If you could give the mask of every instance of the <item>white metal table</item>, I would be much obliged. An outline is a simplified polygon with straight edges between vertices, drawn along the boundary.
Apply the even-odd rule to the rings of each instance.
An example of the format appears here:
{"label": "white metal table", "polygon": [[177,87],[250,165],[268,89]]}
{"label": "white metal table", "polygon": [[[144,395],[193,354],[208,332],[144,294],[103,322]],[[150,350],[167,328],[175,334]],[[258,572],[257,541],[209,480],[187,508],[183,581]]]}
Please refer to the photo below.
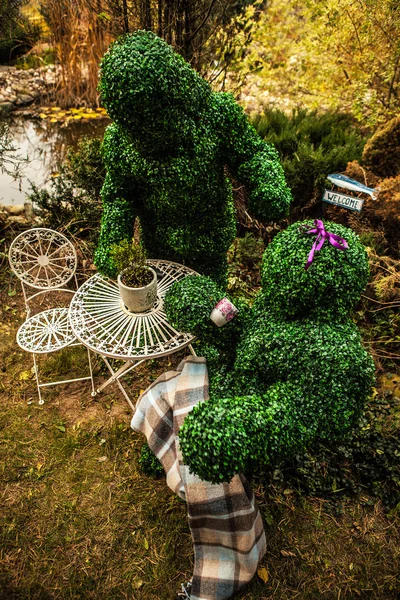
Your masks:
{"label": "white metal table", "polygon": [[[86,281],[75,294],[69,308],[69,322],[75,335],[81,343],[94,352],[101,355],[112,376],[100,386],[93,395],[100,392],[112,382],[116,382],[132,409],[135,407],[119,379],[146,360],[166,356],[188,346],[191,352],[195,354],[191,344],[195,338],[191,334],[177,331],[168,321],[164,309],[163,298],[171,285],[189,275],[198,275],[192,269],[170,261],[150,259],[146,262],[157,272],[157,298],[153,308],[145,313],[132,313],[127,310],[122,301],[116,282],[97,274]],[[116,372],[108,359],[122,360],[123,364]]]}

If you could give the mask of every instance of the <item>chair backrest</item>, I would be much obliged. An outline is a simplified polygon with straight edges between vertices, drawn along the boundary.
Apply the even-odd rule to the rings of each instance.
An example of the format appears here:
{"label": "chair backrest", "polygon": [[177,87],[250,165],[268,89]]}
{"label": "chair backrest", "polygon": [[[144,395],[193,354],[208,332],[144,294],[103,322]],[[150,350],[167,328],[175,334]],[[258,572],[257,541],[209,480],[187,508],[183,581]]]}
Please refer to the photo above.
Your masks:
{"label": "chair backrest", "polygon": [[[74,246],[62,233],[46,228],[35,228],[23,232],[16,237],[9,248],[9,260],[11,269],[21,281],[26,303],[38,294],[51,290],[58,290],[62,288],[75,276],[77,264],[77,256]],[[41,291],[28,298],[26,294],[24,285]]]}

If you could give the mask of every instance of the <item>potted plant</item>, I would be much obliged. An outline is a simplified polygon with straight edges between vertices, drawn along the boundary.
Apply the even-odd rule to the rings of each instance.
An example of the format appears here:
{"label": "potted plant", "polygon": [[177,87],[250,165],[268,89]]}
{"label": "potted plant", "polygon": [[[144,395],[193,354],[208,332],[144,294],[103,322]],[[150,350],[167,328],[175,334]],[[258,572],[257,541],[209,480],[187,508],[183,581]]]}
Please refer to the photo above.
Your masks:
{"label": "potted plant", "polygon": [[125,239],[119,243],[112,246],[110,253],[116,267],[119,272],[117,281],[122,299],[125,306],[130,312],[141,313],[150,309],[153,305],[157,296],[157,276],[155,271],[150,266],[146,265],[146,255],[145,251],[141,245],[136,243],[134,239],[130,240]]}

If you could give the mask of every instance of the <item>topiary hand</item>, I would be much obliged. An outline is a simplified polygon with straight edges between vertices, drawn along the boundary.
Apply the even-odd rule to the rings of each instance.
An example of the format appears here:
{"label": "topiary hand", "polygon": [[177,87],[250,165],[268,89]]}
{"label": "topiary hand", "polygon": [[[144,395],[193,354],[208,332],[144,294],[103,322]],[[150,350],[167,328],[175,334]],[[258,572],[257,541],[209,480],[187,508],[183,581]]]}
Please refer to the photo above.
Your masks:
{"label": "topiary hand", "polygon": [[186,418],[179,434],[180,445],[184,461],[194,473],[203,479],[214,483],[229,482],[235,474],[241,473],[258,466],[264,466],[278,457],[280,458],[306,445],[315,433],[316,425],[310,417],[306,425],[302,420],[302,416],[297,410],[298,405],[304,400],[304,390],[288,382],[272,385],[263,396],[249,396],[220,399],[214,398],[196,406]]}

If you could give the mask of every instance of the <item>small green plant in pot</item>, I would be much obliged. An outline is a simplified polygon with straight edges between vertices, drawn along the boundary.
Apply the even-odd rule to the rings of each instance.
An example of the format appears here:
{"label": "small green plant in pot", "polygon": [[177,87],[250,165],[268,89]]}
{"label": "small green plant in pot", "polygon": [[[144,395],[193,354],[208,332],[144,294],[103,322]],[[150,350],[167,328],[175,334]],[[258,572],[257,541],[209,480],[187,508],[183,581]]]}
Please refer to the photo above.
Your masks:
{"label": "small green plant in pot", "polygon": [[119,243],[112,246],[110,252],[113,261],[119,273],[117,280],[122,300],[125,306],[130,312],[139,313],[145,312],[153,306],[157,296],[157,276],[155,271],[150,266],[146,265],[146,253],[142,246],[136,243],[134,239],[130,240],[124,239]]}

